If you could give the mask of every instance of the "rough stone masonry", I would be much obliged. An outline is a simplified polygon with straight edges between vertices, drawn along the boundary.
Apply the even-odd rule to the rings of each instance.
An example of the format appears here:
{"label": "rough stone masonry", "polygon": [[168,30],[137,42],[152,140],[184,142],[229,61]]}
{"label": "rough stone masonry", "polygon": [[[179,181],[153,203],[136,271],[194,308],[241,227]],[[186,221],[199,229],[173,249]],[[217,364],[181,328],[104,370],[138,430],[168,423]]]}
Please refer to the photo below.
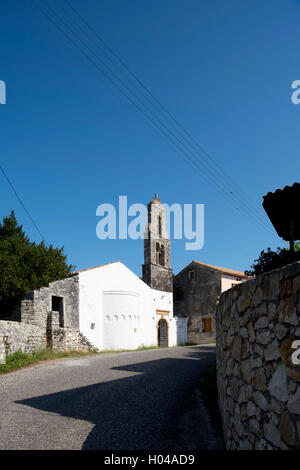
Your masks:
{"label": "rough stone masonry", "polygon": [[280,269],[258,276],[223,293],[218,304],[216,318],[217,346],[217,372],[219,401],[223,424],[225,442],[228,449],[300,449],[300,367],[292,363],[291,356],[294,351],[291,346],[294,341],[300,339],[300,261]]}
{"label": "rough stone masonry", "polygon": [[[78,314],[79,306],[78,274],[62,280],[54,281],[47,286],[27,293],[24,299],[19,301],[10,315],[4,316],[5,320],[0,320],[0,344],[4,344],[6,354],[11,354],[17,351],[29,353],[47,348],[48,347],[57,350],[63,350],[68,351],[72,350],[87,351],[95,349],[83,335],[79,332],[79,318]],[[62,308],[58,305],[54,311],[53,299],[62,300]]]}

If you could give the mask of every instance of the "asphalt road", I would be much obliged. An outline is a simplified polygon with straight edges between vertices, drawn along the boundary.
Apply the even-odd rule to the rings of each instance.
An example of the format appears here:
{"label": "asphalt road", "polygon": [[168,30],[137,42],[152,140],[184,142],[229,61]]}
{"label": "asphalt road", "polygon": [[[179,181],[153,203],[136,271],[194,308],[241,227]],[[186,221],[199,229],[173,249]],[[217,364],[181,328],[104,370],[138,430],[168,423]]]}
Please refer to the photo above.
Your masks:
{"label": "asphalt road", "polygon": [[[215,348],[211,346],[190,346],[175,348],[114,354],[98,355],[81,358],[56,360],[38,365],[9,374],[0,376],[0,449],[94,449],[115,450],[191,450],[195,444],[191,442],[189,449],[189,436],[185,436],[194,425],[187,416],[193,416],[194,395],[200,376],[215,359]],[[206,428],[207,424],[201,416],[197,418],[196,426]]]}

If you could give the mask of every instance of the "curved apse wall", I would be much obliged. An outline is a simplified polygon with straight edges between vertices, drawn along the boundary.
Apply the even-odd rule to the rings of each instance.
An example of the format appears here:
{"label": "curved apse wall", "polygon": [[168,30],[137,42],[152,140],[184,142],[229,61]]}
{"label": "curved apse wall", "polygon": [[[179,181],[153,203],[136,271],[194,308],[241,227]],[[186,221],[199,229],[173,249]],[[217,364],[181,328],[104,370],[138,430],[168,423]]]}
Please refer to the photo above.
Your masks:
{"label": "curved apse wall", "polygon": [[139,342],[141,326],[140,297],[139,293],[131,291],[110,290],[110,291],[103,291],[103,327],[104,349],[134,349],[139,346]]}

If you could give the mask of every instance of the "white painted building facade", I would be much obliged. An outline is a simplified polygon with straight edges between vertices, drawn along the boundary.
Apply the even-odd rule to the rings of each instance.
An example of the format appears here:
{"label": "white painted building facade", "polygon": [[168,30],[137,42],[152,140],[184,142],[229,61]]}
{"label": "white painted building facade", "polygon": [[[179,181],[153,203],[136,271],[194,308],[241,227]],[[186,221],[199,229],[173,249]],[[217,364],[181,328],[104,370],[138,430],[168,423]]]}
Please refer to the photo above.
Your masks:
{"label": "white painted building facade", "polygon": [[174,317],[173,312],[173,293],[152,289],[121,262],[116,262],[78,272],[79,280],[79,328],[81,333],[97,348],[101,350],[135,349],[144,346],[173,346],[186,343],[186,319]]}

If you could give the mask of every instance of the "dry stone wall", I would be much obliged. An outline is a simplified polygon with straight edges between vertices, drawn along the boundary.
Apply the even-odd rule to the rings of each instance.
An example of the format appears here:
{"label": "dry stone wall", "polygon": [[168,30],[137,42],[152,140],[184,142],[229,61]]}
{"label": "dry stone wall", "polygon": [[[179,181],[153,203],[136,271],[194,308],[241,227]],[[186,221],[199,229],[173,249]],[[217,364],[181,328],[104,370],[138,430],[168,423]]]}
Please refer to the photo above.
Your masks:
{"label": "dry stone wall", "polygon": [[223,424],[225,442],[228,449],[300,449],[300,367],[292,363],[292,354],[296,351],[292,347],[293,342],[300,339],[300,263],[298,262],[280,269],[258,276],[223,293],[218,304],[216,318],[217,348],[217,372],[219,401]]}
{"label": "dry stone wall", "polygon": [[47,345],[46,331],[38,326],[16,322],[6,321],[0,321],[0,343],[4,349],[6,354],[11,354],[18,351],[29,353],[45,349]]}
{"label": "dry stone wall", "polygon": [[78,329],[72,328],[61,328],[57,326],[46,330],[45,328],[30,324],[7,321],[0,321],[0,349],[3,350],[8,355],[18,351],[26,353],[31,353],[43,350],[47,348],[52,348],[53,350],[66,351],[76,350],[79,351],[89,351],[97,349],[82,335]]}

